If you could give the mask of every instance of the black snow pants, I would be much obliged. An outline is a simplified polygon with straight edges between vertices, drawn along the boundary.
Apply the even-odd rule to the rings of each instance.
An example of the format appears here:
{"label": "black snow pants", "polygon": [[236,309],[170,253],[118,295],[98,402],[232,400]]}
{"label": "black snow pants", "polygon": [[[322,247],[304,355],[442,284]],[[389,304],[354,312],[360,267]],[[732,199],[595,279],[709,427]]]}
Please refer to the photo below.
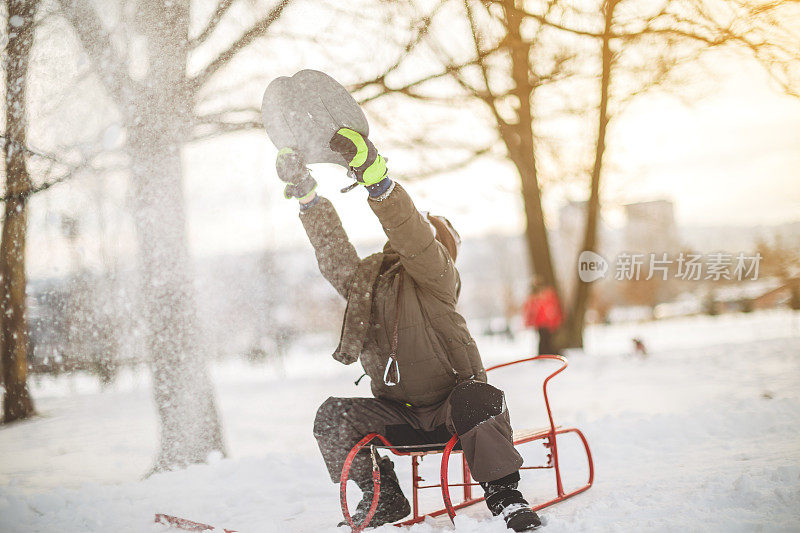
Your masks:
{"label": "black snow pants", "polygon": [[[314,433],[332,480],[339,483],[345,459],[352,447],[367,434],[375,432],[383,435],[395,446],[446,443],[455,432],[459,435],[461,447],[474,478],[480,482],[493,481],[517,472],[522,464],[522,458],[513,446],[510,419],[503,392],[487,383],[471,381],[457,385],[444,401],[435,405],[417,408],[391,401],[372,398],[329,398],[319,407],[314,425]],[[354,458],[349,477],[357,482],[370,482],[373,464],[365,448]]]}

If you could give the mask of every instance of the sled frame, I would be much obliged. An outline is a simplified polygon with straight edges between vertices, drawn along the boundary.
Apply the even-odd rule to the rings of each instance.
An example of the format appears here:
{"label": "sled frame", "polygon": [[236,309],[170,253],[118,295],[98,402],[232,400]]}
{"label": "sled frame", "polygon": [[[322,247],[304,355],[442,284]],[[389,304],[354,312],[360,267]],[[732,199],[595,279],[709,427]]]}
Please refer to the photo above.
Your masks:
{"label": "sled frame", "polygon": [[[456,515],[455,511],[482,501],[484,497],[473,496],[472,487],[480,484],[473,481],[466,460],[462,453],[462,483],[449,482],[449,465],[451,455],[462,451],[454,449],[459,437],[455,433],[447,443],[428,445],[396,446],[380,433],[370,433],[357,442],[347,455],[340,478],[340,501],[343,514],[352,531],[357,533],[368,527],[377,507],[380,494],[380,475],[376,458],[376,449],[386,449],[399,456],[409,456],[411,460],[412,492],[412,517],[394,525],[399,526],[411,525],[422,521],[429,517],[435,517],[447,514],[452,521]],[[566,369],[568,362],[564,356],[547,354],[517,360],[488,367],[487,372],[513,365],[535,361],[550,360],[561,362],[561,366],[544,379],[542,389],[549,425],[542,429],[515,431],[513,443],[518,446],[539,441],[548,451],[546,465],[522,466],[520,470],[553,469],[556,487],[556,497],[531,507],[535,512],[588,490],[594,482],[594,465],[588,441],[579,429],[572,427],[564,428],[555,425],[548,396],[547,385],[551,379]],[[373,498],[367,515],[361,524],[355,524],[349,512],[346,496],[350,469],[356,454],[368,446],[373,462]],[[580,439],[586,455],[588,470],[588,478],[586,483],[571,491],[566,491],[562,481],[557,444],[557,436],[572,433]],[[440,481],[436,484],[423,485],[424,480],[419,474],[419,465],[424,455],[441,454]],[[440,487],[444,508],[420,515],[419,504],[419,490]],[[463,500],[454,504],[450,494],[450,487],[462,487]]]}

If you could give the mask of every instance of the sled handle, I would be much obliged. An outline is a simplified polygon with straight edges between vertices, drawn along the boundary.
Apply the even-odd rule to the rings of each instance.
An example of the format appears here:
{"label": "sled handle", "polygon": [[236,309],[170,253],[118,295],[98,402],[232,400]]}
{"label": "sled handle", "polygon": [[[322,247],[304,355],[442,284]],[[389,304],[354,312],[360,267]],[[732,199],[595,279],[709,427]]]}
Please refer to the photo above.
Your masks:
{"label": "sled handle", "polygon": [[549,377],[551,377],[563,371],[568,365],[567,358],[561,355],[542,354],[532,357],[525,358],[495,365],[486,368],[486,372],[513,365],[538,360],[543,360],[547,359],[552,360],[557,360],[562,362],[562,366]]}
{"label": "sled handle", "polygon": [[555,439],[556,429],[550,406],[547,389],[548,384],[551,379],[566,369],[568,365],[567,359],[563,355],[543,354],[536,356],[494,365],[486,369],[487,373],[493,370],[518,364],[528,362],[539,360],[552,360],[561,362],[561,366],[545,378],[542,386],[542,390],[550,426],[550,430],[552,437],[553,449],[553,453],[556,454],[555,443]]}

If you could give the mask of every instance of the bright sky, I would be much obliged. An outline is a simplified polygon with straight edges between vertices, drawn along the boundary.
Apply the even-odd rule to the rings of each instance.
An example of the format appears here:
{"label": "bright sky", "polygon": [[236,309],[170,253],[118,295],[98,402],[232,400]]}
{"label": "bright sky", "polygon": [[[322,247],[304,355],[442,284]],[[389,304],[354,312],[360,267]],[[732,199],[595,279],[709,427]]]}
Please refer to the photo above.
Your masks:
{"label": "bright sky", "polygon": [[[653,94],[640,97],[611,123],[604,177],[605,217],[613,223],[620,223],[618,206],[628,202],[666,198],[674,200],[679,225],[761,225],[800,220],[800,100],[782,95],[759,67],[749,62],[721,57],[704,79],[694,79],[688,89],[694,102],[690,108],[673,96]],[[185,182],[191,247],[196,255],[252,251],[272,246],[302,245],[305,241],[294,201],[285,200],[274,170],[275,150],[263,132],[247,132],[197,144],[184,150]],[[486,160],[453,174],[407,185],[420,208],[447,215],[464,236],[500,232],[520,232],[524,225],[515,169],[504,161]],[[60,236],[59,215],[68,209],[91,215],[94,205],[65,184],[33,199],[28,263],[32,275],[63,275],[73,257]],[[320,191],[334,202],[353,241],[378,241],[384,234],[365,202],[363,189],[343,195],[337,190],[350,183],[341,168],[323,165],[312,169],[320,184]],[[545,192],[545,209],[549,224],[557,224],[558,209],[565,201],[583,199],[588,193],[582,188],[553,186]],[[121,254],[132,249],[133,237],[130,227],[107,228],[107,237]],[[89,221],[79,247],[84,260],[91,263],[97,239]],[[279,55],[270,59],[269,68],[300,60]],[[378,146],[396,165],[407,157]],[[379,139],[382,133],[370,113],[374,136]],[[84,120],[85,111],[75,111],[71,116]],[[282,74],[292,75],[295,65]],[[317,66],[312,58],[307,67]]]}
{"label": "bright sky", "polygon": [[[800,100],[781,95],[759,68],[749,67],[704,85],[715,89],[689,107],[673,96],[655,95],[642,97],[613,122],[609,134],[608,166],[604,177],[609,219],[615,221],[615,208],[627,202],[665,198],[674,200],[679,224],[708,226],[773,224],[800,219]],[[193,245],[198,252],[232,251],[302,242],[303,236],[294,202],[284,200],[272,166],[275,150],[261,132],[214,142],[214,149],[204,145],[187,150],[188,186]],[[519,231],[523,227],[515,170],[509,165],[491,159],[450,175],[409,184],[419,207],[446,214],[463,235]],[[383,234],[364,202],[364,191],[358,190],[343,195],[337,190],[349,183],[341,168],[322,165],[313,169],[322,193],[334,201],[353,240],[381,239]],[[575,189],[554,188],[545,196],[548,219],[557,224],[557,209],[566,198],[577,199]]]}
{"label": "bright sky", "polygon": [[609,176],[608,180],[619,180],[618,186],[630,185],[633,190],[620,196],[625,200],[638,200],[665,197],[675,200],[678,222],[684,225],[751,225],[780,223],[800,219],[800,100],[779,94],[763,71],[748,62],[738,62],[730,65],[724,78],[710,81],[704,85],[716,87],[712,93],[689,108],[674,98],[652,96],[641,99],[622,117],[612,130],[612,158],[619,167],[619,172]]}

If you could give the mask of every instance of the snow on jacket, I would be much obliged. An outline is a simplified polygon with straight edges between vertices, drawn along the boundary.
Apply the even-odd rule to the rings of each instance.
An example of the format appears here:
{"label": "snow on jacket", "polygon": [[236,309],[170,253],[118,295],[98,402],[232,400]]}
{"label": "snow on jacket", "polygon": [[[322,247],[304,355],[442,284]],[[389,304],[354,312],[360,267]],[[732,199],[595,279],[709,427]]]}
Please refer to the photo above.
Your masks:
{"label": "snow on jacket", "polygon": [[[347,301],[340,343],[333,357],[347,365],[359,360],[370,379],[373,395],[377,398],[392,400],[418,407],[436,404],[444,400],[457,383],[470,379],[486,382],[486,374],[475,342],[467,329],[465,319],[454,310],[460,290],[459,275],[445,247],[436,239],[430,226],[423,218],[404,189],[395,183],[394,190],[382,201],[369,199],[368,203],[378,218],[388,238],[383,251],[361,260],[348,239],[333,205],[323,197],[311,208],[301,213],[300,218],[314,248],[322,274]],[[385,385],[383,378],[391,349],[391,337],[399,308],[397,360],[399,367],[399,383],[394,386]],[[401,274],[403,276],[402,291],[398,298]]]}
{"label": "snow on jacket", "polygon": [[525,327],[534,327],[537,329],[547,329],[554,332],[562,323],[562,315],[558,299],[555,290],[551,288],[547,288],[530,296],[523,306],[523,319]]}

